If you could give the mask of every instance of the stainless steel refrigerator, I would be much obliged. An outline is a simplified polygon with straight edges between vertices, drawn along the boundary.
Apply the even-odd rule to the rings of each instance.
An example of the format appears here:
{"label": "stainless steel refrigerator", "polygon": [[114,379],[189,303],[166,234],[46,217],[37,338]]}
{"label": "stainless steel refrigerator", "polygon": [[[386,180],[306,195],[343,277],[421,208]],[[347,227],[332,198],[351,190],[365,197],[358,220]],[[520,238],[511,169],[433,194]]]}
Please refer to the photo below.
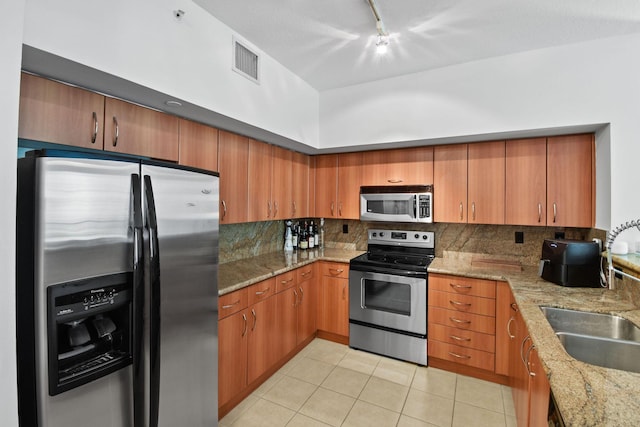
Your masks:
{"label": "stainless steel refrigerator", "polygon": [[166,163],[106,155],[48,150],[33,151],[18,161],[17,266],[16,296],[19,416],[22,427],[90,426],[94,427],[217,426],[217,307],[219,175]]}

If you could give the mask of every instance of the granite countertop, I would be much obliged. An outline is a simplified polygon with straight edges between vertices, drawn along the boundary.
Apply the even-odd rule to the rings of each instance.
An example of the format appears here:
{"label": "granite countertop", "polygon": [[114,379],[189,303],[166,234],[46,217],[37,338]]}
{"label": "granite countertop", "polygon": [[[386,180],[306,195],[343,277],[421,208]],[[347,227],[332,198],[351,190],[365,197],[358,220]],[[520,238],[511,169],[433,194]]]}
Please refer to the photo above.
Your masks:
{"label": "granite countertop", "polygon": [[567,426],[607,426],[640,425],[640,374],[599,367],[578,361],[567,354],[538,306],[545,305],[581,310],[617,314],[640,325],[640,310],[619,292],[601,288],[572,288],[559,286],[541,279],[535,266],[523,266],[522,271],[513,271],[472,267],[470,259],[446,253],[444,258],[436,258],[429,267],[429,272],[505,281],[509,283],[550,382],[552,392]]}
{"label": "granite countertop", "polygon": [[219,265],[219,292],[220,296],[283,273],[303,266],[319,260],[348,263],[353,258],[365,252],[355,250],[331,248],[321,248],[296,251],[287,254],[283,251],[270,253]]}

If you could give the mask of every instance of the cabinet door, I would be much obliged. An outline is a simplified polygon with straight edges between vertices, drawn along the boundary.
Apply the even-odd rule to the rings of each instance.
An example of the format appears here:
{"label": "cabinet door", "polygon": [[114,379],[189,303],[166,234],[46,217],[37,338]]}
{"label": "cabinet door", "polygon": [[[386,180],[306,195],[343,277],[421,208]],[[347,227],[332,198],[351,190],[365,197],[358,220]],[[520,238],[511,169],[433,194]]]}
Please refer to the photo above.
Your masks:
{"label": "cabinet door", "polygon": [[594,145],[592,133],[582,135],[575,135],[551,137],[547,139],[547,223],[551,226],[587,227],[593,227],[593,218],[594,164],[593,157]]}
{"label": "cabinet door", "polygon": [[278,352],[279,346],[278,341],[277,318],[277,299],[272,296],[248,308],[249,313],[248,364],[247,381],[250,384],[262,375],[278,361]]}
{"label": "cabinet door", "polygon": [[401,149],[379,150],[364,152],[363,157],[362,185],[424,185],[433,183],[433,147],[430,146],[426,147],[421,147]]}
{"label": "cabinet door", "polygon": [[534,427],[539,427],[548,426],[548,416],[550,393],[550,385],[535,348],[530,351],[529,355],[530,377],[529,375],[530,387],[530,395],[529,426]]}
{"label": "cabinet door", "polygon": [[247,385],[247,362],[249,319],[248,309],[242,311],[220,320],[218,326],[219,341],[218,344],[218,406],[221,406],[240,393]]}
{"label": "cabinet door", "polygon": [[271,195],[273,210],[273,219],[284,219],[293,217],[292,190],[292,151],[273,146],[272,153]]}
{"label": "cabinet door", "polygon": [[547,145],[546,138],[534,138],[536,139],[512,140],[506,142],[506,158],[505,217],[505,224],[546,226],[546,149]]}
{"label": "cabinet door", "polygon": [[505,141],[488,142],[468,144],[468,210],[467,217],[469,223],[490,224],[504,224],[505,182]]}
{"label": "cabinet door", "polygon": [[495,372],[498,374],[508,376],[510,373],[509,367],[510,363],[510,356],[511,342],[516,338],[513,334],[512,325],[515,320],[515,301],[508,283],[504,282],[497,282],[496,309],[496,345]]}
{"label": "cabinet door", "polygon": [[511,386],[518,426],[527,426],[529,414],[529,375],[523,361],[525,352],[530,344],[530,339],[523,319],[518,311],[513,324],[514,328],[513,331],[516,338],[513,341],[510,366],[512,382]]}
{"label": "cabinet door", "polygon": [[179,164],[203,169],[213,171],[218,171],[218,129],[188,120],[179,119]]}
{"label": "cabinet door", "polygon": [[309,195],[314,193],[310,189],[310,175],[309,156],[294,151],[292,154],[292,210],[293,208],[292,218],[303,218],[311,216],[309,208]]}
{"label": "cabinet door", "polygon": [[338,155],[332,154],[330,155],[320,155],[315,157],[315,212],[316,217],[337,218],[337,213]]}
{"label": "cabinet door", "polygon": [[298,316],[297,339],[297,343],[298,345],[313,335],[314,335],[317,329],[316,325],[317,307],[317,287],[312,279],[298,284]]}
{"label": "cabinet door", "polygon": [[248,184],[248,138],[221,130],[219,133],[219,162],[220,184],[220,222],[224,224],[247,222]]}
{"label": "cabinet door", "polygon": [[338,155],[338,217],[344,219],[359,219],[360,204],[360,191],[362,171],[362,153],[348,153]]}
{"label": "cabinet door", "polygon": [[105,98],[105,127],[104,136],[105,140],[104,149],[108,151],[137,155],[172,161],[178,161],[178,132],[178,118],[176,117],[113,98]]}
{"label": "cabinet door", "polygon": [[467,223],[467,144],[439,146],[434,147],[434,201],[433,205],[434,217],[434,222]]}
{"label": "cabinet door", "polygon": [[19,127],[18,134],[19,138],[97,149],[103,149],[104,106],[105,98],[101,95],[32,75],[22,73],[21,78],[19,114]]}
{"label": "cabinet door", "polygon": [[272,219],[274,211],[271,198],[272,151],[272,146],[262,142],[251,139],[249,139],[248,146],[248,214],[247,220],[250,222],[263,221]]}
{"label": "cabinet door", "polygon": [[283,358],[288,354],[295,349],[297,342],[297,308],[299,297],[297,288],[293,287],[279,293],[274,297],[277,301],[277,325],[276,329],[278,332],[278,353],[276,359],[279,360]]}
{"label": "cabinet door", "polygon": [[345,336],[349,336],[348,289],[348,279],[338,277],[322,276],[321,283],[321,306],[318,315],[318,329],[338,335]]}

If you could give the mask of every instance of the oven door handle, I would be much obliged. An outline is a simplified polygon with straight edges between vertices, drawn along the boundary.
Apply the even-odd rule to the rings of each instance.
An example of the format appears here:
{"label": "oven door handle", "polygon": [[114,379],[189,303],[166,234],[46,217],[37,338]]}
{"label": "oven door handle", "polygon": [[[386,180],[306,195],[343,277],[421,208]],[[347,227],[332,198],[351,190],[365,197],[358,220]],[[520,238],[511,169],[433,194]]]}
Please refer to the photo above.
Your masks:
{"label": "oven door handle", "polygon": [[361,288],[360,293],[360,306],[362,310],[366,309],[365,304],[365,279],[363,276],[360,280],[360,284]]}

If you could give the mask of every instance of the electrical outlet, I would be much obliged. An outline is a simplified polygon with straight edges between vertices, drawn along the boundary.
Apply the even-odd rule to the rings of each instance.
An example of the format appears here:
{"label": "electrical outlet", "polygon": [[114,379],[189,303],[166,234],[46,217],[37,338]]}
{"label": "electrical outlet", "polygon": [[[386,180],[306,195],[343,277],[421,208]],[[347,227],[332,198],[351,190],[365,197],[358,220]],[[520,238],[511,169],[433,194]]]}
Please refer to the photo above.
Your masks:
{"label": "electrical outlet", "polygon": [[343,224],[343,234],[348,234],[348,224]]}
{"label": "electrical outlet", "polygon": [[524,243],[524,233],[521,231],[516,231],[515,234],[515,243],[520,244]]}
{"label": "electrical outlet", "polygon": [[554,237],[556,239],[564,239],[565,237],[565,232],[563,231],[556,231]]}

